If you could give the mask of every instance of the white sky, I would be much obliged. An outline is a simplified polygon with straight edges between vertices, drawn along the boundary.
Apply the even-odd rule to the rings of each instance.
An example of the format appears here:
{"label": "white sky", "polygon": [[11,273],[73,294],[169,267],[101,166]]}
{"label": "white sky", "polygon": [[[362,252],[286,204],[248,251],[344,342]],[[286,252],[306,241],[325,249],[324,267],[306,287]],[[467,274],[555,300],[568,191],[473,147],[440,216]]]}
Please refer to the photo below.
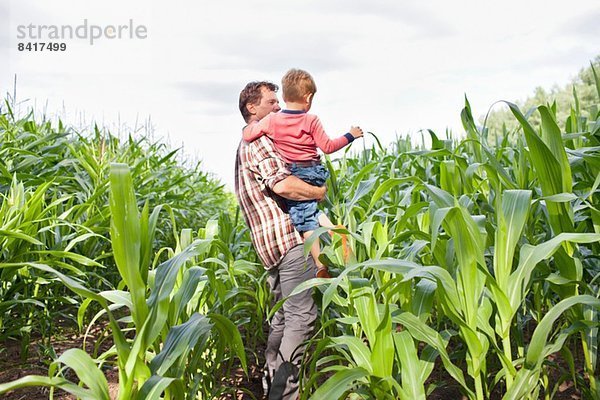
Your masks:
{"label": "white sky", "polygon": [[[461,136],[460,114],[466,93],[477,116],[485,114],[492,103],[499,99],[516,100],[529,96],[536,86],[563,85],[600,52],[600,4],[597,0],[503,1],[389,1],[307,0],[302,2],[242,1],[108,1],[56,0],[52,1],[0,0],[0,88],[3,94],[13,91],[13,79],[17,74],[17,99],[49,116],[59,116],[74,125],[90,124],[94,120],[118,133],[150,120],[158,137],[166,137],[174,148],[183,144],[185,154],[202,160],[204,169],[212,172],[232,189],[234,156],[243,122],[236,104],[240,90],[250,80],[270,80],[277,83],[289,67],[308,69],[316,80],[318,89],[311,112],[319,115],[330,137],[340,135],[355,123],[379,136],[387,144],[398,134],[407,135],[430,127],[442,137],[447,126]],[[106,26],[125,24],[146,25],[148,39],[99,40],[93,45],[82,39],[66,40],[66,52],[17,52],[17,25],[81,25],[86,18],[89,24]]]}

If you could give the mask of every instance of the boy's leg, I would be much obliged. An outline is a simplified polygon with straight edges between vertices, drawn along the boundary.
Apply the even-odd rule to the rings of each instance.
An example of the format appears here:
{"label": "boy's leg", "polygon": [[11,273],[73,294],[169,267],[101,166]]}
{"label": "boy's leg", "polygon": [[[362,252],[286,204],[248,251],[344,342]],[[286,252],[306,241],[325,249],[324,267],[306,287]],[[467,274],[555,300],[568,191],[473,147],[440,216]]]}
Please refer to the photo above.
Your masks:
{"label": "boy's leg", "polygon": [[293,175],[312,185],[317,186],[323,186],[326,182],[330,175],[326,168],[320,164],[306,167],[302,167],[292,164],[289,169],[292,174]]}
{"label": "boy's leg", "polygon": [[318,217],[319,224],[321,227],[334,228],[336,227],[333,223],[327,216],[325,213],[321,212]]}
{"label": "boy's leg", "polygon": [[[288,201],[289,214],[295,227],[302,235],[305,242],[319,226],[323,226],[333,228],[333,224],[326,215],[318,210],[317,202],[313,200],[300,202]],[[328,172],[321,164],[308,167],[300,167],[292,165],[290,169],[293,175],[315,186],[322,186],[329,176]],[[313,243],[310,250],[313,259],[317,267],[317,272],[316,276],[322,278],[331,278],[326,267],[320,262],[318,258],[320,254],[320,243],[318,238]]]}
{"label": "boy's leg", "polygon": [[[320,262],[318,258],[320,254],[320,242],[318,238],[315,240],[311,246],[310,252],[315,263],[318,269],[323,267],[323,264]],[[307,231],[302,233],[305,243],[314,232],[315,231]]]}
{"label": "boy's leg", "polygon": [[[320,242],[318,238],[316,239],[311,246],[310,252],[313,259],[317,268],[316,277],[323,278],[331,278],[331,277],[326,266],[321,263],[318,258],[320,254]],[[307,231],[303,233],[304,242],[312,235],[314,231]]]}
{"label": "boy's leg", "polygon": [[[330,219],[323,213],[319,213],[318,219],[320,226],[329,228],[330,229],[338,228],[347,229],[342,225],[334,225]],[[348,261],[350,250],[347,243],[347,239],[346,234],[340,233],[342,240],[342,245],[344,262]],[[330,236],[333,238],[334,233],[333,231],[329,231]]]}

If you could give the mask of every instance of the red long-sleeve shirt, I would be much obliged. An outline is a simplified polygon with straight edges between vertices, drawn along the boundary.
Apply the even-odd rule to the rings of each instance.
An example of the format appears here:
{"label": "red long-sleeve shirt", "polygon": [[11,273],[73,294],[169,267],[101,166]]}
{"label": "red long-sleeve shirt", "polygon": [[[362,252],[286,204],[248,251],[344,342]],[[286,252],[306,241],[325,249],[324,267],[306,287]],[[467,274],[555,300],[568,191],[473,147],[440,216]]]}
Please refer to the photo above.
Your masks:
{"label": "red long-sleeve shirt", "polygon": [[332,153],[342,148],[354,140],[353,136],[349,133],[334,139],[329,138],[325,132],[319,119],[316,115],[294,110],[283,110],[279,113],[271,113],[258,122],[250,124],[243,129],[243,140],[250,142],[264,135],[271,138],[276,148],[284,160],[288,163],[302,161],[318,161],[317,147],[327,154]]}

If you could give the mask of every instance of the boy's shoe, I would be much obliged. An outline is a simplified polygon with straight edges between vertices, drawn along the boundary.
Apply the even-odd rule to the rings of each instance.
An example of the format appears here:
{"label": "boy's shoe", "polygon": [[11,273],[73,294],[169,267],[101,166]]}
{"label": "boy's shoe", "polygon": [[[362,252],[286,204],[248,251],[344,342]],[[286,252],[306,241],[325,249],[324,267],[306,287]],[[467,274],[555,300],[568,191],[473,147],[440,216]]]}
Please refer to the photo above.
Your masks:
{"label": "boy's shoe", "polygon": [[316,277],[321,278],[331,278],[331,275],[330,275],[327,267],[325,266],[320,266],[322,267],[317,267]]}

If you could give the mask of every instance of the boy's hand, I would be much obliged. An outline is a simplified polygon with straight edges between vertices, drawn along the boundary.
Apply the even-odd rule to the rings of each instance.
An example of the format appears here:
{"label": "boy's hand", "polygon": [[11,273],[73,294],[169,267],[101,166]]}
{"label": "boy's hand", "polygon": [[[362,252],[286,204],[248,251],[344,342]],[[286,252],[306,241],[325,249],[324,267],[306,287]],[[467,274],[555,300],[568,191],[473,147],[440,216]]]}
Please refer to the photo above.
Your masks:
{"label": "boy's hand", "polygon": [[363,132],[361,128],[357,126],[352,126],[350,129],[350,134],[355,138],[359,138],[364,136]]}

